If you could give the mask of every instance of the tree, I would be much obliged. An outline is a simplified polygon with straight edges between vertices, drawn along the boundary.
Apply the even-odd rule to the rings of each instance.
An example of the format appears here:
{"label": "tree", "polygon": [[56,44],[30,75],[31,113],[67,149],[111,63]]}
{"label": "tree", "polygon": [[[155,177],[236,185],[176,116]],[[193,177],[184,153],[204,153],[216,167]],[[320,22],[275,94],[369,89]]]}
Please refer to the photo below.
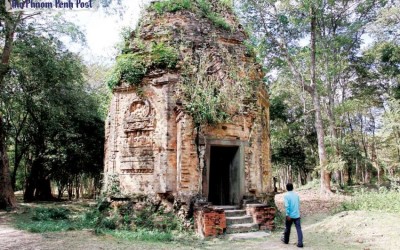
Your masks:
{"label": "tree", "polygon": [[[49,35],[50,37],[55,34],[66,33],[77,39],[82,38],[82,33],[78,31],[77,26],[64,20],[61,15],[57,15],[38,13],[29,14],[22,12],[7,12],[5,8],[5,3],[4,1],[0,3],[0,25],[2,28],[0,31],[0,39],[2,43],[1,54],[0,77],[0,93],[4,89],[5,79],[10,69],[10,59],[13,53],[15,40],[22,34],[34,34],[45,33]],[[2,157],[0,165],[0,209],[6,207],[10,207],[12,208],[16,206],[16,202],[10,179],[8,176],[10,172],[7,149],[7,135],[5,129],[3,114],[4,113],[0,112],[0,118],[2,125],[0,128],[0,156]],[[45,22],[36,22],[35,18],[39,16],[39,20],[45,19]],[[49,19],[45,18],[49,16],[51,17]]]}
{"label": "tree", "polygon": [[[0,68],[0,89],[2,89],[4,84],[4,78],[8,71],[9,65],[9,61],[13,47],[14,35],[16,31],[18,24],[22,18],[22,13],[15,13],[17,14],[8,13],[5,9],[5,1],[0,4],[0,22],[4,28],[2,29],[3,43]],[[0,111],[0,209],[5,209],[3,208],[9,207],[13,208],[17,206],[16,199],[12,188],[10,176],[9,166],[9,162],[7,152],[6,138],[3,121],[3,117]]]}
{"label": "tree", "polygon": [[[275,58],[284,58],[286,61],[278,60],[289,68],[295,83],[306,91],[311,95],[315,117],[315,127],[317,134],[319,161],[321,172],[321,191],[325,193],[330,193],[330,173],[326,171],[327,160],[324,139],[324,125],[322,119],[321,102],[316,80],[316,31],[317,19],[316,6],[312,3],[307,2],[301,3],[294,3],[287,1],[261,1],[249,0],[242,1],[245,15],[243,17],[248,25],[252,28],[259,39],[268,44]],[[296,64],[293,52],[298,51],[296,40],[308,35],[311,37],[310,42],[310,58],[309,63],[310,67],[304,68]],[[308,20],[308,25],[303,22],[302,19]],[[265,58],[265,62],[271,58]],[[308,82],[307,77],[310,79]]]}
{"label": "tree", "polygon": [[[51,180],[57,181],[61,189],[66,185],[76,187],[76,196],[79,197],[80,183],[83,175],[93,178],[99,183],[102,161],[104,135],[102,110],[97,101],[87,87],[83,75],[85,68],[78,57],[67,51],[57,39],[44,37],[33,34],[24,34],[15,41],[14,52],[10,62],[10,73],[5,77],[6,82],[4,94],[5,107],[18,107],[12,112],[7,113],[7,119],[12,123],[19,124],[18,135],[15,130],[9,131],[11,145],[21,145],[17,148],[27,148],[24,158],[28,173],[24,195],[25,201],[31,201],[36,199],[45,200],[53,199],[50,187]],[[24,117],[22,124],[20,117]],[[39,71],[37,65],[41,65]]]}
{"label": "tree", "polygon": [[[319,166],[321,170],[321,192],[330,193],[331,168],[331,161],[340,161],[340,154],[337,121],[334,112],[335,105],[340,101],[337,97],[340,86],[347,86],[342,82],[350,81],[349,66],[360,47],[361,41],[360,37],[364,32],[366,25],[374,20],[383,3],[379,1],[333,1],[317,0],[298,2],[288,1],[252,0],[240,1],[243,12],[242,18],[254,33],[255,40],[263,51],[261,54],[265,56],[262,60],[270,70],[277,70],[278,76],[289,73],[295,84],[309,94],[313,100],[311,110],[315,116],[314,122],[317,135],[319,158]],[[326,136],[326,129],[325,116],[328,120],[330,136]],[[303,45],[305,40],[310,40],[308,48]],[[335,149],[327,151],[326,145]]]}

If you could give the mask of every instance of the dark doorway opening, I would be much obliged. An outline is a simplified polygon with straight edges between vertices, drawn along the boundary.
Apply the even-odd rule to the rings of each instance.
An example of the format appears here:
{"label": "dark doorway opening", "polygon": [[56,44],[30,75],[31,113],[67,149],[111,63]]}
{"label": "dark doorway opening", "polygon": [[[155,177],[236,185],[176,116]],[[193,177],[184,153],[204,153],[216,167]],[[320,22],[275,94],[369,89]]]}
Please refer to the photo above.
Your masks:
{"label": "dark doorway opening", "polygon": [[238,146],[211,146],[210,153],[210,163],[209,186],[209,195],[208,199],[212,204],[217,205],[235,205],[239,203],[240,199],[239,195],[240,189],[240,151]]}

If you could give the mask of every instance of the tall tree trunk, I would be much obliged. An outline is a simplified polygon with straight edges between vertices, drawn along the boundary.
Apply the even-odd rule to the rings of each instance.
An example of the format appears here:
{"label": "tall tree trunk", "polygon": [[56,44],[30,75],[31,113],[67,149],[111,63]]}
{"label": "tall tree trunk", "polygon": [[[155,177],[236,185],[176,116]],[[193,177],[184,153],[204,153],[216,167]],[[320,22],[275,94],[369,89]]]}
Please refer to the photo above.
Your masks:
{"label": "tall tree trunk", "polygon": [[24,201],[30,202],[35,200],[50,201],[55,199],[52,194],[51,189],[50,181],[44,172],[43,167],[43,161],[39,158],[34,161],[28,178],[27,177],[27,182],[26,189],[24,195]]}
{"label": "tall tree trunk", "polygon": [[0,117],[0,209],[13,208],[17,206],[16,198],[13,190],[11,185],[11,181],[9,169],[9,164],[6,145],[5,144],[5,138],[3,124],[1,114]]}
{"label": "tall tree trunk", "polygon": [[[8,207],[13,208],[17,206],[15,195],[13,191],[10,176],[9,162],[7,152],[6,140],[5,131],[3,124],[3,118],[0,112],[0,209]],[[4,46],[2,50],[0,69],[0,91],[3,87],[4,78],[7,73],[9,69],[9,61],[13,47],[14,37],[15,30],[19,22],[22,15],[22,11],[14,16],[11,14],[6,14],[4,21],[4,31],[5,35],[4,40]]]}
{"label": "tall tree trunk", "polygon": [[327,194],[331,193],[330,181],[331,177],[330,173],[326,170],[327,162],[326,151],[324,141],[324,131],[322,118],[321,111],[320,98],[316,84],[316,15],[315,10],[312,5],[310,9],[311,21],[311,37],[310,41],[311,53],[311,85],[310,83],[311,90],[311,94],[315,111],[315,126],[317,134],[318,148],[319,161],[321,170],[321,192]]}

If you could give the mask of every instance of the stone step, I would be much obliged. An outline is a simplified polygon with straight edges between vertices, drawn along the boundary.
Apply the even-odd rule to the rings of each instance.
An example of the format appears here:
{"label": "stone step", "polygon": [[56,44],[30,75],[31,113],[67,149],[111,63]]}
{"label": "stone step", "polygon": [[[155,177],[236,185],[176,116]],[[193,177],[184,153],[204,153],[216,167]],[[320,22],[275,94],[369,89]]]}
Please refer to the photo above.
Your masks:
{"label": "stone step", "polygon": [[247,223],[245,224],[236,224],[227,226],[226,231],[227,234],[237,233],[250,232],[258,231],[259,229],[259,225],[254,223]]}
{"label": "stone step", "polygon": [[226,211],[227,210],[238,210],[239,208],[238,206],[234,206],[222,205],[214,205],[213,208],[218,209],[222,209]]}
{"label": "stone step", "polygon": [[225,213],[226,217],[231,217],[244,216],[246,215],[246,211],[244,210],[226,210]]}
{"label": "stone step", "polygon": [[246,216],[227,217],[226,218],[226,223],[227,225],[242,224],[248,224],[253,222],[253,220],[251,216],[244,215]]}

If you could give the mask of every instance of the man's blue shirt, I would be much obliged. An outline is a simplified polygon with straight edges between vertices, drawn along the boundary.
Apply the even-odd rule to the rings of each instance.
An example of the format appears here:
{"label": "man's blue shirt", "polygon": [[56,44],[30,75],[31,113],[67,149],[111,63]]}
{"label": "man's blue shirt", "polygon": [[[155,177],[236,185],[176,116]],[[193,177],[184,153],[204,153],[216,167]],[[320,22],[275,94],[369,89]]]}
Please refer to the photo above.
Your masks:
{"label": "man's blue shirt", "polygon": [[286,211],[286,216],[288,216],[291,218],[295,219],[300,218],[300,200],[298,194],[292,191],[290,191],[286,193],[284,197],[284,203]]}

